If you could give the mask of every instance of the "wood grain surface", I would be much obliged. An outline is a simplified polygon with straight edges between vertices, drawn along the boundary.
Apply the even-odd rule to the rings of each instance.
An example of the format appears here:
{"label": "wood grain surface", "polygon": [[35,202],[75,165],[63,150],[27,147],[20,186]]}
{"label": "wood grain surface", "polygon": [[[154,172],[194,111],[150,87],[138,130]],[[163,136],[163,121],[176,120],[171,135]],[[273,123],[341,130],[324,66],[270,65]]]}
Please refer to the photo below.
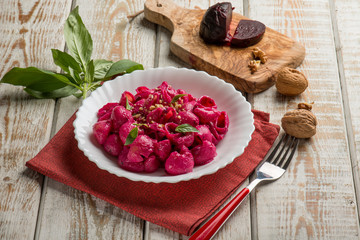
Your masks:
{"label": "wood grain surface", "polygon": [[[53,180],[49,178],[46,187],[46,194],[42,204],[43,208],[39,230],[36,237],[40,239],[139,239],[143,239],[143,229],[144,221],[102,200]],[[155,43],[154,25],[144,22],[139,17],[131,21],[126,17],[143,8],[143,1],[133,1],[129,3],[125,1],[110,1],[105,4],[101,1],[77,1],[76,4],[79,8],[79,12],[93,39],[94,45],[94,51],[92,57],[96,59],[104,59],[116,61],[127,58],[140,62],[147,68],[152,67],[154,60],[153,56]],[[81,104],[81,100],[72,97],[68,97],[57,102],[57,113],[56,132],[60,129]],[[101,8],[95,7],[101,4]],[[153,42],[149,42],[149,37]]]}
{"label": "wood grain surface", "polygon": [[353,177],[355,184],[355,192],[357,200],[357,207],[359,212],[360,186],[360,104],[359,106],[360,98],[359,93],[360,85],[359,79],[360,77],[360,61],[357,57],[360,53],[360,45],[358,44],[360,40],[360,29],[355,23],[360,20],[360,2],[355,0],[347,0],[345,1],[335,1],[331,2],[333,7],[332,11],[334,31],[334,38],[337,45],[336,49],[339,69],[339,74],[341,82],[342,96],[344,104],[344,113],[345,115],[348,140],[349,144],[350,158],[352,162]]}
{"label": "wood grain surface", "polygon": [[[295,40],[306,48],[306,57],[298,69],[306,75],[309,81],[309,88],[298,97],[286,97],[279,94],[273,86],[261,93],[245,94],[253,108],[269,112],[273,123],[280,124],[280,119],[287,110],[294,109],[300,101],[315,102],[313,110],[319,121],[317,136],[302,142],[288,172],[279,180],[274,183],[257,188],[213,239],[221,239],[359,239],[360,139],[360,112],[358,91],[360,90],[359,37],[360,3],[356,0],[281,0],[244,0],[232,2],[236,13],[262,22],[270,28]],[[19,87],[0,84],[0,239],[136,239],[153,240],[188,239],[185,236],[142,220],[104,201],[43,176],[25,167],[25,162],[35,156],[76,110],[82,101],[73,97],[55,100],[41,100],[30,97]],[[50,48],[66,50],[62,30],[67,16],[75,6],[79,6],[80,14],[94,41],[93,59],[117,60],[126,58],[142,63],[145,68],[168,66],[193,67],[173,53],[171,44],[172,32],[145,19],[144,14],[140,14],[133,18],[127,18],[144,9],[145,0],[113,0],[109,1],[87,0],[9,0],[0,4],[0,78],[14,66],[22,67],[33,66],[55,71],[61,71],[53,63]],[[177,0],[173,2],[182,8],[202,11],[219,1],[213,0]]]}
{"label": "wood grain surface", "polygon": [[[239,90],[252,93],[260,92],[269,88],[274,84],[276,74],[285,66],[292,67],[296,67],[300,65],[304,58],[305,54],[305,50],[302,45],[288,37],[270,28],[266,29],[264,36],[260,42],[255,45],[245,48],[239,48],[222,45],[206,44],[199,35],[199,31],[200,23],[205,11],[200,9],[190,9],[177,6],[172,0],[147,0],[145,3],[145,15],[146,19],[165,27],[173,33],[170,44],[170,48],[173,53],[185,62],[199,70],[203,70],[224,80],[232,84]],[[256,73],[251,73],[248,64],[253,58],[252,49],[257,46],[264,51],[268,57],[269,61],[261,65]],[[230,28],[234,31],[239,21],[247,18],[236,12],[232,13],[232,20]]]}
{"label": "wood grain surface", "polygon": [[256,0],[249,3],[250,7],[249,16],[264,22],[269,26],[301,42],[308,51],[304,61],[299,70],[303,72],[309,80],[309,87],[303,95],[291,98],[278,94],[274,88],[261,94],[253,96],[253,104],[255,109],[262,109],[272,113],[271,121],[278,123],[285,112],[296,108],[297,103],[303,101],[310,102],[314,101],[313,111],[318,120],[317,134],[313,138],[302,142],[288,172],[274,184],[267,185],[256,190],[256,205],[257,225],[256,238],[264,239],[338,239],[342,236],[348,239],[358,239],[359,229],[353,180],[344,124],[344,115],[341,96],[337,63],[332,28],[330,9],[328,1],[287,1],[273,2]]}
{"label": "wood grain surface", "polygon": [[[41,192],[42,176],[26,168],[25,162],[35,156],[49,140],[52,124],[55,100],[41,100],[33,99],[23,92],[21,88],[1,84],[0,89],[0,209],[0,239],[29,239],[33,238],[37,221],[37,216]],[[1,37],[0,52],[1,59],[0,68],[0,78],[13,67],[27,67],[33,65],[51,70],[58,70],[51,64],[52,60],[50,49],[63,46],[64,40],[58,36],[62,34],[60,25],[66,19],[62,12],[69,12],[70,5],[57,1],[7,1],[6,4],[1,3],[0,14],[0,33]],[[53,25],[50,29],[43,26]]]}

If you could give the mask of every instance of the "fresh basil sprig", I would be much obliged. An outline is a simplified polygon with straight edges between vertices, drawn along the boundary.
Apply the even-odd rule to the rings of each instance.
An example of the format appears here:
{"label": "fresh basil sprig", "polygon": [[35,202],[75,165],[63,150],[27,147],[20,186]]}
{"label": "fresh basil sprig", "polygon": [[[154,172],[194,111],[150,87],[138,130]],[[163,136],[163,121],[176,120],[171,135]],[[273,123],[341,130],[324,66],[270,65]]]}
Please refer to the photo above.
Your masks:
{"label": "fresh basil sprig", "polygon": [[138,135],[138,127],[136,127],[132,129],[129,133],[125,141],[125,145],[124,143],[125,147],[126,145],[130,145],[135,140]]}
{"label": "fresh basil sprig", "polygon": [[180,98],[187,95],[188,94],[179,94],[175,96],[174,96],[171,102],[172,103],[174,103],[180,99],[178,98]]}
{"label": "fresh basil sprig", "polygon": [[52,49],[52,55],[55,64],[61,68],[64,73],[56,73],[32,67],[23,68],[15,67],[5,74],[0,83],[6,83],[25,87],[24,90],[29,94],[37,98],[59,98],[71,95],[86,97],[89,91],[93,91],[105,81],[109,80],[115,76],[120,75],[134,71],[144,69],[141,64],[125,59],[115,62],[101,59],[93,60],[91,58],[93,47],[93,41],[78,12],[77,6],[70,14],[65,23],[64,30],[64,35],[69,54],[56,49]]}
{"label": "fresh basil sprig", "polygon": [[131,104],[130,106],[127,96],[126,98],[126,109],[130,111],[131,110],[132,110]]}
{"label": "fresh basil sprig", "polygon": [[180,133],[193,132],[199,132],[199,130],[189,124],[184,124],[177,126],[175,129],[175,131]]}

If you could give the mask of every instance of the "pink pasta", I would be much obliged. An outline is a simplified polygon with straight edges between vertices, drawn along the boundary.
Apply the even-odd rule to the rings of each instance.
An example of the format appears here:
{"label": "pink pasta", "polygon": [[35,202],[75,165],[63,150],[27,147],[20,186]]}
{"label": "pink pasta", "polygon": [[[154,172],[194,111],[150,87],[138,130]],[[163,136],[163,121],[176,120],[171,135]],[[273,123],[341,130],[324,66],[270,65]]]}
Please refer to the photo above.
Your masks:
{"label": "pink pasta", "polygon": [[143,86],[137,88],[135,95],[127,91],[122,93],[119,102],[106,104],[97,112],[98,121],[93,126],[93,132],[96,140],[109,155],[117,157],[117,162],[120,167],[129,171],[151,173],[162,167],[169,176],[183,174],[193,171],[194,166],[209,164],[216,156],[216,146],[224,137],[228,130],[229,124],[229,118],[226,112],[218,110],[215,100],[208,96],[202,96],[198,99],[181,89],[176,90],[165,81],[159,86],[153,89]]}

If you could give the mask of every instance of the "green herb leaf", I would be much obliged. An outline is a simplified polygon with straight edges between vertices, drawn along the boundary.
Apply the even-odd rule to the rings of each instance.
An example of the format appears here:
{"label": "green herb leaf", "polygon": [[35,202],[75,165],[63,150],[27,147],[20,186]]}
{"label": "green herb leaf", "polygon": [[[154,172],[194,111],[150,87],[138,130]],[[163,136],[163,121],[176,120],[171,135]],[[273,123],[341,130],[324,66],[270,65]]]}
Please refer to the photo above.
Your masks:
{"label": "green herb leaf", "polygon": [[136,70],[142,70],[144,69],[142,65],[138,63],[134,62],[130,60],[125,59],[117,62],[113,63],[108,71],[105,76],[105,78],[110,78],[116,75],[122,74],[129,73]]}
{"label": "green herb leaf", "polygon": [[138,126],[144,126],[148,128],[150,126],[148,124],[144,123],[133,123],[133,125]]}
{"label": "green herb leaf", "polygon": [[172,103],[176,103],[174,102],[178,101],[178,99],[182,97],[188,95],[186,94],[179,94],[175,96],[174,96],[171,102]]}
{"label": "green herb leaf", "polygon": [[127,96],[126,98],[126,109],[128,110],[132,110],[131,104],[130,106]]}
{"label": "green herb leaf", "polygon": [[189,132],[199,132],[199,130],[189,124],[184,124],[177,126],[175,129],[176,132],[184,133]]}
{"label": "green herb leaf", "polygon": [[127,137],[124,145],[130,145],[135,140],[138,135],[138,127],[136,127],[132,129],[129,133]]}
{"label": "green herb leaf", "polygon": [[144,70],[141,64],[128,60],[122,60],[115,62],[104,60],[91,60],[91,56],[93,49],[93,41],[78,12],[77,6],[70,14],[65,23],[64,30],[64,37],[70,54],[52,48],[52,54],[54,63],[60,67],[66,74],[60,74],[49,71],[38,69],[34,67],[22,68],[15,67],[3,76],[0,83],[6,83],[25,87],[25,91],[31,95],[38,98],[53,98],[64,97],[70,95],[81,96],[85,99],[89,92],[94,90],[101,85],[103,81],[109,80],[112,77],[121,74],[129,73],[135,70]]}
{"label": "green herb leaf", "polygon": [[86,66],[85,78],[84,78],[86,83],[90,83],[93,82],[94,78],[94,67],[93,60],[91,60]]}
{"label": "green herb leaf", "polygon": [[74,95],[78,90],[78,89],[72,86],[69,85],[62,88],[49,92],[41,92],[33,90],[29,88],[25,88],[24,91],[28,93],[30,95],[36,98],[45,99],[52,99],[66,97],[72,95]]}
{"label": "green herb leaf", "polygon": [[76,98],[80,98],[84,95],[83,94],[82,92],[76,92],[72,95],[75,96]]}
{"label": "green herb leaf", "polygon": [[66,21],[64,28],[64,34],[66,43],[70,51],[70,54],[75,58],[77,62],[79,62],[83,70],[86,69],[87,64],[91,58],[93,47],[93,42],[91,37],[88,31],[83,23],[81,18],[78,12],[78,7],[76,7],[70,14]]}
{"label": "green herb leaf", "polygon": [[70,73],[69,67],[70,67],[74,70],[80,73],[82,71],[79,64],[72,56],[65,52],[55,49],[51,49],[54,62],[57,65],[65,72]]}
{"label": "green herb leaf", "polygon": [[103,79],[113,63],[113,61],[110,61],[102,59],[96,59],[98,60],[94,60],[95,73],[94,74],[95,79]]}
{"label": "green herb leaf", "polygon": [[69,80],[78,86],[80,86],[83,81],[81,77],[79,72],[70,67],[69,68],[69,73],[71,77],[70,79],[69,77]]}
{"label": "green herb leaf", "polygon": [[3,83],[8,83],[13,85],[24,86],[40,92],[48,92],[65,87],[68,83],[67,82],[71,83],[68,78],[60,74],[58,74],[48,71],[39,69],[34,67],[22,68],[15,67],[8,72],[4,76],[0,82]]}

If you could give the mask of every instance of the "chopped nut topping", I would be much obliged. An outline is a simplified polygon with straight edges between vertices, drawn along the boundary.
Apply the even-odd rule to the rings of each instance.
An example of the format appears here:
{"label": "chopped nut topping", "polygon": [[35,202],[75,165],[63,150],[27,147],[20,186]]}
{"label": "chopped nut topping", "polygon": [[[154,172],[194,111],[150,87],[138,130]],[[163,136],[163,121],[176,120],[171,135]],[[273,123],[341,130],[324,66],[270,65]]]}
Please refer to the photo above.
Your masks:
{"label": "chopped nut topping", "polygon": [[176,102],[175,105],[175,107],[177,110],[182,107],[182,105]]}
{"label": "chopped nut topping", "polygon": [[261,63],[261,61],[259,60],[251,60],[248,66],[250,69],[252,74],[257,71]]}
{"label": "chopped nut topping", "polygon": [[262,64],[266,63],[268,58],[267,56],[260,48],[256,47],[257,48],[254,48],[252,52],[254,56],[255,59],[260,59],[260,60]]}
{"label": "chopped nut topping", "polygon": [[156,107],[153,105],[152,104],[149,108],[150,111],[154,110]]}
{"label": "chopped nut topping", "polygon": [[155,107],[158,108],[165,107],[161,104],[155,104]]}

